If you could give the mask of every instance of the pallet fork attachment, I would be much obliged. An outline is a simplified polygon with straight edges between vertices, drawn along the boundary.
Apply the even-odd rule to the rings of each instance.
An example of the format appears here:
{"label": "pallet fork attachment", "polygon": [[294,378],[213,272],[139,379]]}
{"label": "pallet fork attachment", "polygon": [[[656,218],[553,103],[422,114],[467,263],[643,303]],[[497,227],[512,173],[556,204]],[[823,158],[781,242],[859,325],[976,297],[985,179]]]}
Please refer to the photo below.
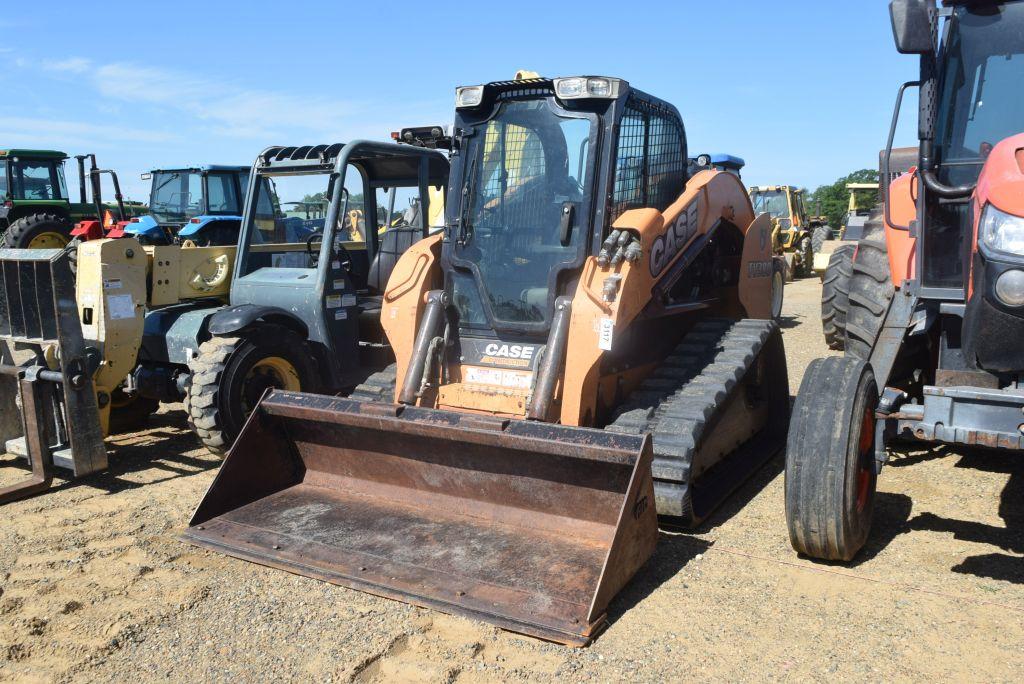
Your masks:
{"label": "pallet fork attachment", "polygon": [[107,457],[99,421],[99,410],[92,379],[91,359],[96,357],[85,345],[75,297],[75,280],[70,268],[66,250],[1,249],[0,257],[0,434],[6,451],[28,459],[33,474],[24,481],[0,489],[0,504],[32,496],[50,488],[57,466],[71,469],[76,478],[107,468]]}

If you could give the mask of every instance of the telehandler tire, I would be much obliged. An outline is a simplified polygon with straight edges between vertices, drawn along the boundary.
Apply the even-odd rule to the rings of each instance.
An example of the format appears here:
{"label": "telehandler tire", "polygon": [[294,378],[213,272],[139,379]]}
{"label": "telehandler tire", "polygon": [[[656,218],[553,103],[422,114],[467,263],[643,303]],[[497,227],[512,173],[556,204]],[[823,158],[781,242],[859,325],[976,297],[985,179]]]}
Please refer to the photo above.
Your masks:
{"label": "telehandler tire", "polygon": [[58,249],[66,246],[71,239],[70,234],[73,225],[64,217],[58,214],[47,213],[24,216],[12,222],[3,237],[3,247],[25,249],[31,248],[44,249]]}
{"label": "telehandler tire", "polygon": [[846,326],[849,303],[849,292],[852,275],[852,264],[856,246],[849,244],[838,247],[831,256],[824,275],[822,291],[821,308],[823,331],[827,346],[834,350],[843,350],[846,342]]}
{"label": "telehandler tire", "polygon": [[292,330],[279,325],[265,324],[255,329],[234,337],[215,337],[200,345],[198,356],[190,363],[191,378],[184,402],[189,424],[206,447],[213,453],[223,453],[229,448],[265,391],[270,388],[309,393],[317,391],[317,368],[305,340]]}
{"label": "telehandler tire", "polygon": [[798,270],[799,277],[809,277],[813,275],[813,268],[814,252],[812,240],[811,236],[806,236],[800,240],[798,247],[798,252],[800,256],[800,262]]}
{"label": "telehandler tire", "polygon": [[129,395],[118,389],[111,394],[111,405],[109,423],[109,430],[110,434],[116,434],[134,431],[143,427],[148,420],[159,408],[159,400]]}
{"label": "telehandler tire", "polygon": [[892,280],[882,219],[882,209],[875,209],[867,222],[865,236],[858,244],[855,259],[852,265],[852,275],[850,283],[846,336],[846,352],[858,358],[868,359],[882,328],[889,304],[895,292]]}
{"label": "telehandler tire", "polygon": [[877,481],[875,462],[875,412],[878,396],[874,374],[866,361],[851,356],[815,359],[808,367],[795,402],[789,431],[785,469],[785,506],[791,545],[798,552],[817,559],[845,561],[852,560],[867,540],[872,521]]}

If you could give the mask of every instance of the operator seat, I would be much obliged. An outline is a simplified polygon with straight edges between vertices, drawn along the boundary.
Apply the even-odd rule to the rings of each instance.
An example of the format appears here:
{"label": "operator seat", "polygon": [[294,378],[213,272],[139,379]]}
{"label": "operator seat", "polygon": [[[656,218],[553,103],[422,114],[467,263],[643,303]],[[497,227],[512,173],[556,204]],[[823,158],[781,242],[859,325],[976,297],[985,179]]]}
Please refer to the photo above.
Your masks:
{"label": "operator seat", "polygon": [[400,257],[407,249],[422,238],[422,229],[415,226],[402,226],[388,229],[381,236],[379,246],[368,271],[366,291],[358,296],[360,333],[362,337],[374,342],[386,343],[387,340],[380,323],[383,295],[392,272]]}

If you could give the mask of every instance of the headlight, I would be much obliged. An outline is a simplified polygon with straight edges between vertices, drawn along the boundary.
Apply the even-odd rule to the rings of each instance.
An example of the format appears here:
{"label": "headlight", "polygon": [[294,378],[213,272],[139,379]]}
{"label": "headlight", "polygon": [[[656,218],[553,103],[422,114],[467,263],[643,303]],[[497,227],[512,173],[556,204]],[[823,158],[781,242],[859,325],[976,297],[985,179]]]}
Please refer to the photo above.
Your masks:
{"label": "headlight", "polygon": [[991,204],[987,204],[983,210],[979,228],[979,239],[982,245],[992,250],[1011,255],[1024,256],[1024,218],[1002,212]]}
{"label": "headlight", "polygon": [[612,99],[618,96],[623,82],[618,79],[591,77],[574,77],[570,78],[558,78],[554,80],[555,94],[562,99],[582,99],[589,98]]}
{"label": "headlight", "polygon": [[484,86],[466,86],[456,88],[456,108],[470,108],[478,106],[482,103],[484,90]]}

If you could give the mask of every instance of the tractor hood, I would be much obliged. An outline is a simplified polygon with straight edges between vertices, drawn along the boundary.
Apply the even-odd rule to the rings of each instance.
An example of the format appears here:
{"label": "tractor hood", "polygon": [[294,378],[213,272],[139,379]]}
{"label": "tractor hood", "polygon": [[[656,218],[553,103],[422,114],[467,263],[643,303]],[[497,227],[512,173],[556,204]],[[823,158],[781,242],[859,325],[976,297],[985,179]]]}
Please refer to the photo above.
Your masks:
{"label": "tractor hood", "polygon": [[989,203],[1005,213],[1024,218],[1024,132],[1004,140],[994,147],[988,157],[979,178],[975,198],[976,206],[979,210]]}

